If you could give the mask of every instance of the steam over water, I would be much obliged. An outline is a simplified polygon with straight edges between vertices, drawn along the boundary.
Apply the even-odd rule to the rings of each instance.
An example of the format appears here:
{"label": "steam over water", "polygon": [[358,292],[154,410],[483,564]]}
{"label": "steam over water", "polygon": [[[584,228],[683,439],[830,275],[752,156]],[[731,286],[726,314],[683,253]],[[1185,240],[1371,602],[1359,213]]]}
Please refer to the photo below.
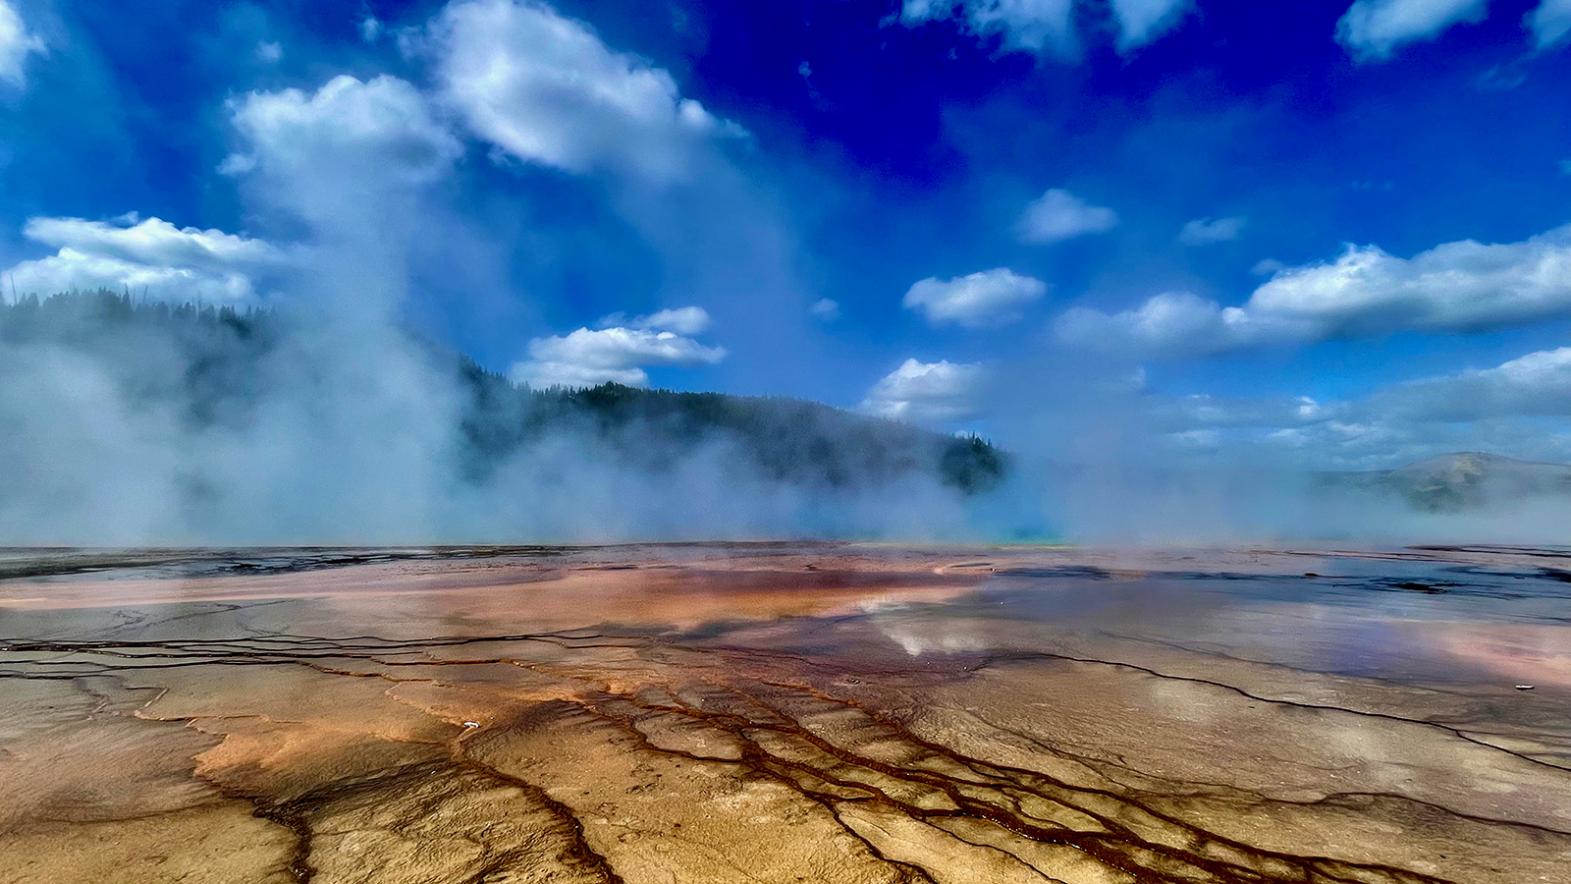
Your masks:
{"label": "steam over water", "polygon": [[529,393],[408,332],[391,310],[326,310],[285,300],[276,311],[253,313],[145,305],[102,293],[0,307],[0,454],[10,477],[0,492],[0,537],[11,543],[99,545],[376,542],[406,543],[800,537],[978,540],[1059,539],[1151,543],[1318,538],[1378,541],[1558,542],[1571,518],[1571,471],[1546,465],[1458,462],[1408,474],[1308,474],[1258,468],[1163,469],[1129,452],[1069,466],[1037,436],[1007,435],[1007,455],[973,442],[803,403],[710,397],[690,401],[623,390],[596,396]]}
{"label": "steam over water", "polygon": [[0,536],[13,543],[155,544],[377,541],[570,540],[784,536],[976,536],[985,531],[1002,495],[972,484],[968,464],[945,461],[947,445],[964,456],[969,447],[910,427],[841,415],[823,408],[743,400],[732,406],[745,420],[754,410],[766,429],[750,436],[714,422],[638,412],[613,422],[592,408],[568,408],[560,396],[530,395],[405,332],[392,318],[373,312],[351,315],[285,306],[282,312],[252,315],[136,307],[108,295],[7,308],[0,323],[0,455],[11,477],[0,494]]}

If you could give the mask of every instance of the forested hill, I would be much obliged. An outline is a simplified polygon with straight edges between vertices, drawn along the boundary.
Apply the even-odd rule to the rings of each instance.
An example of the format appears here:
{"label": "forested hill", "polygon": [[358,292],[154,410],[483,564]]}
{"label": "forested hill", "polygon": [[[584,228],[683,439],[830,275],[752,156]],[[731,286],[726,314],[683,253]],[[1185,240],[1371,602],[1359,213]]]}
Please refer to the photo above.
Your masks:
{"label": "forested hill", "polygon": [[[463,470],[469,479],[483,483],[494,469],[534,447],[568,437],[594,456],[656,471],[701,450],[748,463],[769,479],[796,485],[856,489],[927,476],[967,494],[988,490],[1002,480],[1007,465],[1001,453],[980,438],[947,436],[900,423],[799,400],[645,389],[609,384],[583,389],[530,389],[480,367],[466,357],[408,338],[401,344],[455,395],[436,419],[456,421]],[[301,318],[268,311],[140,301],[111,291],[22,298],[0,305],[0,348],[39,371],[41,362],[17,354],[40,348],[54,354],[46,364],[69,372],[74,360],[87,360],[113,377],[128,408],[174,409],[190,427],[219,422],[242,425],[258,402],[275,391],[282,363],[307,386],[315,372],[336,370],[333,365],[293,364],[292,341],[304,333],[356,335],[359,329],[301,329]],[[0,388],[17,380],[0,375]]]}

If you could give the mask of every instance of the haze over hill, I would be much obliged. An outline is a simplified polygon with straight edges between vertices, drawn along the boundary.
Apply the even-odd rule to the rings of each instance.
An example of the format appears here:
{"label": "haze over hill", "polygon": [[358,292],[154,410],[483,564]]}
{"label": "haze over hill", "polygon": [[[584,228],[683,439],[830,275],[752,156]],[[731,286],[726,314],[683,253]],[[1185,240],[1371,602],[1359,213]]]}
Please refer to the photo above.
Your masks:
{"label": "haze over hill", "polygon": [[1524,461],[1484,452],[1458,452],[1427,459],[1394,469],[1331,476],[1332,483],[1397,494],[1416,508],[1430,512],[1456,512],[1510,504],[1571,498],[1571,465]]}
{"label": "haze over hill", "polygon": [[9,542],[103,544],[613,540],[684,537],[846,537],[1202,541],[1270,537],[1458,538],[1534,531],[1571,507],[1571,468],[1474,453],[1449,455],[1386,471],[1318,473],[1252,469],[1170,469],[1134,462],[1114,470],[1005,453],[988,442],[798,400],[644,389],[610,383],[584,388],[531,389],[479,366],[463,356],[382,325],[322,324],[312,313],[137,302],[123,295],[101,292],[18,299],[0,307],[0,413],[15,430],[0,439],[0,453],[16,477],[0,495],[0,529]]}
{"label": "haze over hill", "polygon": [[989,443],[803,401],[641,389],[611,383],[585,388],[530,389],[411,335],[379,332],[372,358],[359,358],[356,326],[317,327],[309,314],[136,302],[125,295],[97,292],[18,300],[0,308],[0,411],[18,431],[0,438],[0,454],[18,477],[0,497],[0,524],[7,539],[89,542],[315,539],[638,538],[695,532],[708,536],[946,534],[968,531],[968,510],[1005,480],[1005,458]]}

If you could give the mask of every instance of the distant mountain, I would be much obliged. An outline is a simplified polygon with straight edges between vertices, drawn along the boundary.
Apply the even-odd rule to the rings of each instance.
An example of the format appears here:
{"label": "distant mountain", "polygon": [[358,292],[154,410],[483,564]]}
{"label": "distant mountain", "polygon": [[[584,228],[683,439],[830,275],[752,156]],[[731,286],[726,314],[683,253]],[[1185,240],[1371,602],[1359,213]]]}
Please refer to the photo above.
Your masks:
{"label": "distant mountain", "polygon": [[[441,401],[444,420],[455,420],[463,475],[484,484],[495,470],[545,444],[574,444],[592,457],[640,470],[662,471],[701,450],[724,453],[728,463],[745,463],[765,479],[804,488],[857,489],[926,476],[967,495],[994,488],[1005,476],[1006,457],[982,438],[951,436],[801,400],[636,388],[610,383],[584,389],[530,389],[482,367],[466,357],[410,336],[392,346],[423,364],[416,381],[456,392]],[[87,363],[114,381],[113,403],[137,410],[172,415],[183,428],[246,424],[249,415],[278,399],[280,378],[293,385],[289,396],[308,399],[322,384],[314,378],[342,367],[310,360],[331,347],[316,347],[299,360],[289,344],[305,336],[339,336],[348,343],[365,329],[301,327],[310,319],[268,311],[139,302],[123,294],[100,291],[0,302],[0,352],[15,369],[73,371]],[[0,403],[46,413],[55,403],[30,400],[16,372],[0,371]]]}
{"label": "distant mountain", "polygon": [[1395,469],[1357,473],[1338,474],[1326,479],[1336,486],[1396,494],[1416,508],[1431,512],[1448,512],[1480,508],[1485,506],[1537,498],[1571,498],[1571,465],[1523,461],[1484,452],[1459,452],[1434,457]]}

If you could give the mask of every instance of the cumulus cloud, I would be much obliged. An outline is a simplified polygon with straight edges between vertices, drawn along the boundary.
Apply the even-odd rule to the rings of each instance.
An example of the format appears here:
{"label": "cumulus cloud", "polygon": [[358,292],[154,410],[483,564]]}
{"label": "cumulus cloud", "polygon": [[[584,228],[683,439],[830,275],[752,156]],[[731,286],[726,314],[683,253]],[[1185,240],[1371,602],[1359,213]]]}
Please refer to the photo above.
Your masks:
{"label": "cumulus cloud", "polygon": [[383,217],[392,210],[386,199],[431,183],[445,175],[462,152],[462,145],[432,111],[422,94],[406,81],[385,75],[364,81],[345,75],[334,77],[312,94],[293,88],[275,92],[254,92],[230,103],[231,122],[247,146],[227,157],[220,169],[229,175],[257,175],[268,184],[261,194],[271,202],[297,212],[314,222],[342,225],[352,218]]}
{"label": "cumulus cloud", "polygon": [[0,83],[18,88],[25,86],[25,63],[29,55],[43,53],[47,50],[41,38],[29,32],[19,14],[9,0],[0,0]]}
{"label": "cumulus cloud", "polygon": [[600,328],[623,326],[644,330],[669,331],[682,335],[697,335],[708,329],[712,321],[706,310],[697,306],[663,309],[650,314],[630,317],[621,311],[601,318],[596,324]]}
{"label": "cumulus cloud", "polygon": [[1536,48],[1542,50],[1561,44],[1571,33],[1571,0],[1541,0],[1538,6],[1525,16],[1524,24],[1532,35]]}
{"label": "cumulus cloud", "polygon": [[380,175],[413,182],[425,182],[444,173],[462,150],[458,141],[434,116],[418,90],[406,81],[385,74],[364,82],[342,74],[331,79],[311,95],[293,88],[275,92],[253,92],[229,105],[234,126],[247,140],[251,149],[230,154],[222,168],[232,174],[272,169],[283,174],[315,167],[338,167],[347,163],[374,163]]}
{"label": "cumulus cloud", "polygon": [[[432,280],[453,272],[451,254],[465,245],[466,221],[452,214],[440,192],[465,149],[424,95],[405,80],[383,75],[364,81],[351,76],[334,76],[313,92],[296,89],[248,93],[227,105],[238,144],[220,170],[239,179],[242,192],[258,210],[277,212],[295,240],[303,272],[293,274],[281,291],[295,301],[335,318],[316,322],[323,330],[343,321],[353,323],[358,337],[354,359],[313,355],[340,363],[357,361],[355,372],[381,360],[389,371],[417,372],[419,355],[405,344],[398,319],[423,268]],[[387,392],[389,409],[447,406],[445,399],[413,389]],[[311,347],[330,348],[330,341],[312,341]]]}
{"label": "cumulus cloud", "polygon": [[1251,298],[1249,308],[1260,313],[1313,321],[1331,332],[1382,332],[1396,329],[1465,330],[1501,326],[1571,310],[1571,224],[1517,243],[1487,244],[1466,240],[1442,244],[1408,259],[1393,256],[1374,246],[1349,247],[1336,261],[1281,271],[1257,290]]}
{"label": "cumulus cloud", "polygon": [[1474,447],[1482,441],[1477,437],[1438,434],[1418,424],[1382,419],[1334,420],[1262,431],[1251,437],[1250,432],[1230,433],[1227,442],[1235,450],[1252,442],[1261,445],[1264,452],[1273,449],[1290,454],[1289,463],[1316,464],[1326,468],[1359,470],[1400,465],[1462,447]]}
{"label": "cumulus cloud", "polygon": [[1209,353],[1233,348],[1250,339],[1253,331],[1247,312],[1239,307],[1225,307],[1187,292],[1169,292],[1153,296],[1138,307],[1113,313],[1080,307],[1065,311],[1054,324],[1059,339],[1070,344],[1117,354],[1148,356]]}
{"label": "cumulus cloud", "polygon": [[1542,421],[1571,418],[1571,346],[1529,353],[1491,367],[1472,369],[1393,384],[1354,400],[1322,402],[1306,397],[1229,398],[1198,395],[1179,397],[1147,397],[1143,404],[1156,438],[1183,450],[1211,449],[1262,454],[1287,453],[1295,463],[1358,468],[1397,464],[1455,450],[1492,450],[1539,457],[1571,456],[1571,436],[1548,437]]}
{"label": "cumulus cloud", "polygon": [[1118,28],[1117,47],[1120,52],[1127,52],[1151,42],[1178,25],[1186,15],[1194,9],[1194,0],[1110,0],[1110,5]]}
{"label": "cumulus cloud", "polygon": [[1387,59],[1401,46],[1415,42],[1432,40],[1454,25],[1481,21],[1487,13],[1488,0],[1356,0],[1338,22],[1336,37],[1355,59],[1362,61],[1379,61]]}
{"label": "cumulus cloud", "polygon": [[132,213],[109,222],[70,218],[33,217],[24,227],[24,235],[37,242],[56,247],[71,247],[139,262],[199,267],[213,269],[247,263],[261,263],[274,259],[278,253],[269,243],[212,229],[180,228],[158,218],[139,219]]}
{"label": "cumulus cloud", "polygon": [[940,423],[974,417],[978,412],[975,400],[985,376],[983,366],[973,363],[955,363],[944,361],[925,363],[909,357],[904,363],[876,383],[861,403],[861,410],[883,417],[921,423]]}
{"label": "cumulus cloud", "polygon": [[809,311],[812,316],[822,321],[829,322],[836,320],[840,314],[840,306],[838,302],[829,298],[820,298],[809,307]]}
{"label": "cumulus cloud", "polygon": [[1446,243],[1404,260],[1373,246],[1350,246],[1334,261],[1278,270],[1240,307],[1226,307],[1188,293],[1163,293],[1132,309],[1112,314],[1084,308],[1067,311],[1056,326],[1061,339],[1114,352],[1141,353],[1212,352],[1265,343],[1380,334],[1405,330],[1452,332],[1502,327],[1571,312],[1571,224],[1516,243],[1488,244],[1468,240]]}
{"label": "cumulus cloud", "polygon": [[724,348],[707,346],[674,331],[616,326],[596,329],[580,328],[564,336],[552,336],[534,339],[528,344],[529,360],[515,365],[510,373],[514,380],[539,388],[556,386],[581,387],[613,382],[634,386],[646,385],[649,379],[644,366],[682,366],[719,363],[726,355]]}
{"label": "cumulus cloud", "polygon": [[1227,399],[1204,394],[1193,394],[1162,403],[1157,409],[1158,418],[1167,424],[1187,428],[1252,427],[1289,427],[1323,422],[1334,418],[1343,412],[1343,406],[1335,403],[1323,404],[1308,396],[1263,397],[1248,399]]}
{"label": "cumulus cloud", "polygon": [[254,275],[282,265],[285,254],[270,243],[213,229],[181,228],[156,217],[143,220],[129,214],[109,222],[76,218],[39,217],[28,220],[22,232],[32,241],[57,249],[54,255],[22,262],[6,271],[8,287],[20,293],[46,295],[64,291],[106,288],[173,300],[198,299],[218,302],[247,300],[255,294]]}
{"label": "cumulus cloud", "polygon": [[955,19],[979,37],[998,37],[1004,49],[1032,52],[1050,52],[1061,55],[1072,55],[1077,49],[1073,17],[1075,0],[904,0],[899,21],[909,26],[927,22]]}
{"label": "cumulus cloud", "polygon": [[933,325],[954,324],[970,328],[982,328],[1002,325],[1019,319],[1022,308],[1042,298],[1048,289],[1046,283],[1034,278],[1017,274],[1006,268],[996,268],[946,280],[931,277],[920,280],[909,288],[902,301],[904,308],[918,311]]}
{"label": "cumulus cloud", "polygon": [[1246,222],[1244,218],[1236,216],[1215,218],[1206,217],[1194,219],[1183,225],[1179,235],[1180,242],[1186,245],[1195,246],[1231,241],[1237,239]]}
{"label": "cumulus cloud", "polygon": [[118,292],[123,290],[153,298],[178,301],[192,299],[210,302],[239,301],[249,298],[253,292],[251,281],[243,274],[214,274],[187,268],[148,265],[64,248],[54,255],[20,263],[6,271],[6,279],[16,292],[44,295],[75,290],[111,289]]}
{"label": "cumulus cloud", "polygon": [[716,137],[743,135],[740,126],[714,116],[698,101],[683,97],[670,73],[641,59],[612,50],[585,24],[562,16],[545,4],[515,0],[457,0],[445,8],[427,28],[427,51],[434,53],[442,97],[476,135],[518,159],[574,172],[608,169],[665,182],[688,175],[697,149]]}
{"label": "cumulus cloud", "polygon": [[1147,394],[1132,402],[1141,440],[1185,457],[1224,454],[1237,465],[1261,456],[1268,460],[1285,456],[1297,466],[1365,467],[1430,453],[1425,441],[1426,433],[1417,423],[1377,414],[1363,401],[1322,401],[1306,396],[1223,397],[1206,394],[1171,396]]}
{"label": "cumulus cloud", "polygon": [[1111,209],[1090,204],[1066,190],[1055,188],[1049,190],[1028,205],[1018,224],[1018,234],[1025,242],[1040,243],[1055,242],[1086,234],[1105,232],[1117,224],[1117,214]]}
{"label": "cumulus cloud", "polygon": [[[1082,0],[903,0],[899,21],[909,27],[936,21],[954,20],[970,33],[982,39],[997,38],[1003,50],[1050,54],[1065,58],[1075,56],[1080,48],[1076,27],[1076,5],[1088,5]],[[1117,32],[1116,47],[1120,53],[1127,53],[1151,42],[1176,27],[1194,7],[1194,0],[1109,0],[1110,13]]]}
{"label": "cumulus cloud", "polygon": [[1512,416],[1571,416],[1571,347],[1529,353],[1491,368],[1470,370],[1459,373],[1400,384],[1371,397],[1370,411],[1413,420],[1444,421],[1463,421]]}

